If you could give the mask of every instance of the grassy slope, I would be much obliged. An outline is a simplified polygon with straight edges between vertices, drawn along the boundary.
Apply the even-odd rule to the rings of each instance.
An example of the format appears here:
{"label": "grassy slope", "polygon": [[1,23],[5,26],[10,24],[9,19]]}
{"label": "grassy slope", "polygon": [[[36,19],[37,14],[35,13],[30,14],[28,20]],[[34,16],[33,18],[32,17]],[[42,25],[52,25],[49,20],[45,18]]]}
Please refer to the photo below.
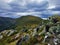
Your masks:
{"label": "grassy slope", "polygon": [[29,28],[29,27],[32,28],[38,25],[42,22],[42,19],[38,17],[32,16],[23,16],[21,17],[16,19],[17,25],[16,29],[18,30],[23,27],[25,26]]}

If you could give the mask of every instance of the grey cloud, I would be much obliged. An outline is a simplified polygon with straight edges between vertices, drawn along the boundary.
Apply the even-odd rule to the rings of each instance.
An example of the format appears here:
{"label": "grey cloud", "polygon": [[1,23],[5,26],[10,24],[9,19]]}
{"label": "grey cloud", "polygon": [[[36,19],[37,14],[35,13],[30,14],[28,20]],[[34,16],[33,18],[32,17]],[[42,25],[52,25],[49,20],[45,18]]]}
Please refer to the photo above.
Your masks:
{"label": "grey cloud", "polygon": [[[12,2],[9,3],[4,2],[3,0],[0,0],[0,16],[11,17],[15,18],[21,16],[21,15],[28,15],[28,14],[34,15],[35,16],[45,17],[45,18],[52,15],[52,14],[55,14],[55,13],[59,12],[57,11],[57,12],[55,12],[57,7],[60,7],[60,4],[58,0],[48,0],[48,1],[44,0],[43,1],[41,0],[41,2],[39,2],[40,0],[35,1],[35,0],[32,1],[32,0],[30,1],[29,0],[14,0]],[[47,8],[50,6],[53,6],[53,5],[56,6],[55,9],[50,9],[49,11]],[[21,13],[19,15],[17,13]],[[52,10],[55,10],[55,11]],[[57,13],[60,14],[60,13]],[[49,4],[49,5],[48,5]],[[58,5],[59,5],[59,6]],[[58,9],[59,10],[59,9]],[[33,13],[34,12],[34,13]],[[55,12],[55,13],[54,13]]]}
{"label": "grey cloud", "polygon": [[11,9],[10,5],[2,0],[0,0],[0,9],[5,9],[8,10],[6,9],[10,10]]}

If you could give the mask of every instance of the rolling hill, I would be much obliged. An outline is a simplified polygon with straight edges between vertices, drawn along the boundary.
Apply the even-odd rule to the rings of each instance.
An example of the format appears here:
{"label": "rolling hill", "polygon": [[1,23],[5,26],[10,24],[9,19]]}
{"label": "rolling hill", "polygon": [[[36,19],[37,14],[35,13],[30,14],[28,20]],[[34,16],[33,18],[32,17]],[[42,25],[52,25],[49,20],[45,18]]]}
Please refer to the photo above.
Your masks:
{"label": "rolling hill", "polygon": [[0,17],[0,31],[1,31],[13,28],[15,24],[15,19],[10,18],[6,17]]}
{"label": "rolling hill", "polygon": [[[29,16],[23,16],[15,19],[6,17],[0,17],[0,31],[10,29],[15,28],[13,29],[19,30],[23,28],[24,27],[30,28],[34,28],[41,24],[43,20],[44,25],[45,24],[50,21],[46,20],[44,20],[39,17],[33,16],[27,15]],[[60,16],[59,15],[55,15],[50,17],[51,18],[55,17],[56,18],[60,21]]]}
{"label": "rolling hill", "polygon": [[14,28],[14,29],[19,30],[23,28],[24,27],[30,28],[34,28],[35,27],[41,23],[42,23],[42,20],[44,20],[39,17],[33,16],[27,15],[29,16],[23,16],[19,18],[14,19],[12,18],[4,17],[0,17],[0,31],[1,31]]}
{"label": "rolling hill", "polygon": [[40,24],[42,21],[43,20],[39,17],[31,16],[27,15],[29,16],[23,16],[19,18],[16,19],[17,24],[15,25],[17,26],[16,29],[18,30],[24,27],[31,28],[33,28]]}

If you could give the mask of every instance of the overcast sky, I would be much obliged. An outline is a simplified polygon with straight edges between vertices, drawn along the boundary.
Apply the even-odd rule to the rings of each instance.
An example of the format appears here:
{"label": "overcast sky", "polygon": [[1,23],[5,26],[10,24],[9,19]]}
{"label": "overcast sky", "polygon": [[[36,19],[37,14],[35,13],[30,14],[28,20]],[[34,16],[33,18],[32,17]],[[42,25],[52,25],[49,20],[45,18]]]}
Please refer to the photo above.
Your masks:
{"label": "overcast sky", "polygon": [[54,14],[60,14],[60,0],[0,0],[0,16],[6,17],[10,17],[15,18],[22,16],[29,15],[37,16],[42,18],[46,18],[53,15]]}

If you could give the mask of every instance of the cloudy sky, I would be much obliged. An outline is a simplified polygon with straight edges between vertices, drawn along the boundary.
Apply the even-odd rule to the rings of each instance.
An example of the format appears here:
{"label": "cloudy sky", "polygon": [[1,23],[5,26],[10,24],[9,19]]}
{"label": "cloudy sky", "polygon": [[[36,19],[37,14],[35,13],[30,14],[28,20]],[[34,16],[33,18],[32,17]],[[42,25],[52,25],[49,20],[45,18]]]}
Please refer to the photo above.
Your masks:
{"label": "cloudy sky", "polygon": [[54,14],[60,14],[60,0],[0,0],[0,16],[6,17],[10,17],[15,18],[22,16],[29,15],[37,16],[42,18],[46,18],[53,15]]}

